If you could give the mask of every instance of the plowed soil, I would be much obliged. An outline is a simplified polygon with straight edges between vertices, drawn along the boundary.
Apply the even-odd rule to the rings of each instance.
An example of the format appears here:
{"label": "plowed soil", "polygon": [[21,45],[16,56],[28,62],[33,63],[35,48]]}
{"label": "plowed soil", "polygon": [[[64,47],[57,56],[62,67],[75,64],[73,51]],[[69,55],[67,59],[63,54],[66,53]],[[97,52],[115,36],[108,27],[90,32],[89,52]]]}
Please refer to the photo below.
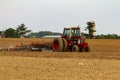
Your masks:
{"label": "plowed soil", "polygon": [[[71,52],[50,52],[49,51],[39,52],[0,52],[0,80],[119,80],[120,70],[120,40],[114,39],[88,39],[87,42],[88,42],[91,49],[91,52],[89,53],[81,52],[83,53]],[[48,42],[52,42],[53,39],[48,39],[44,38],[46,39],[0,39],[0,48],[3,48],[21,44],[29,44],[33,41]]]}

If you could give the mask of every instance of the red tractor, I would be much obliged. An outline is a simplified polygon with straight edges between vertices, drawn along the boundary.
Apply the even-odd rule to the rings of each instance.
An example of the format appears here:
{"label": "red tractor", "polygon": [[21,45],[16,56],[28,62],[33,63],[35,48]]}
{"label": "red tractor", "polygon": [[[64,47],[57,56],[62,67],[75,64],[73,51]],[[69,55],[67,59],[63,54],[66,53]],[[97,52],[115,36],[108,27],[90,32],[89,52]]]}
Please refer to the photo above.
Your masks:
{"label": "red tractor", "polygon": [[80,52],[85,52],[83,51],[88,52],[90,51],[90,49],[87,42],[84,41],[86,41],[85,37],[81,35],[80,30],[80,28],[78,27],[72,27],[70,28],[64,28],[63,35],[62,33],[61,38],[58,38],[54,39],[53,44],[52,48],[53,46],[53,51],[58,52],[64,52],[62,51],[66,52],[65,51]]}

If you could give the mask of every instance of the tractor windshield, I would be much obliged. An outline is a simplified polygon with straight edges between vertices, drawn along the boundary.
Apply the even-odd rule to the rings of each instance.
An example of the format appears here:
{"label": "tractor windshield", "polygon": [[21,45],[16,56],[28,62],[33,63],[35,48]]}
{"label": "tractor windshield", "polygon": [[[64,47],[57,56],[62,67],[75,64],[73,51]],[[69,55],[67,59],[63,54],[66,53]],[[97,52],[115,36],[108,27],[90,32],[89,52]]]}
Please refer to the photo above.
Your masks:
{"label": "tractor windshield", "polygon": [[64,35],[69,36],[70,34],[70,29],[65,29],[64,31]]}
{"label": "tractor windshield", "polygon": [[80,30],[78,29],[73,29],[71,30],[72,36],[80,36]]}

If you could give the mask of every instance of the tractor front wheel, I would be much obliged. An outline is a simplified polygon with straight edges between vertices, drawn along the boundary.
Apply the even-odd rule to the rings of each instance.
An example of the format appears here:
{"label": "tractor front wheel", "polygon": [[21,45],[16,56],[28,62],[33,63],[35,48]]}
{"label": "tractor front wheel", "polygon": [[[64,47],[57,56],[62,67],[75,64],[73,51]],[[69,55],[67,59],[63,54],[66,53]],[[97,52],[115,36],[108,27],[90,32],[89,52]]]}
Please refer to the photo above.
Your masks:
{"label": "tractor front wheel", "polygon": [[83,47],[81,47],[80,50],[80,52],[85,52],[85,48]]}
{"label": "tractor front wheel", "polygon": [[88,45],[85,49],[85,52],[90,52],[90,47]]}
{"label": "tractor front wheel", "polygon": [[79,47],[76,45],[75,44],[72,48],[72,52],[79,52]]}

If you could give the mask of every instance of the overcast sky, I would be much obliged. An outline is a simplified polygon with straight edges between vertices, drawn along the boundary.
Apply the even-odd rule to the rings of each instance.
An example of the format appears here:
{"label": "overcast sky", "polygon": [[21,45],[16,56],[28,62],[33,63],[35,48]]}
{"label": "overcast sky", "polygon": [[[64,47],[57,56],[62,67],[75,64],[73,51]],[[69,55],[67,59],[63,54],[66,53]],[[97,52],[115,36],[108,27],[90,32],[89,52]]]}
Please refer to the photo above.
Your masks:
{"label": "overcast sky", "polygon": [[78,26],[79,25],[82,29],[83,32],[87,32],[83,29],[87,26],[86,23],[88,21],[94,20],[96,23],[97,34],[106,34],[110,33],[111,35],[112,33],[119,34],[120,36],[120,0],[0,0],[0,30],[6,29],[10,27],[15,28],[22,23],[24,23],[28,29],[30,29],[34,32],[41,31],[41,30],[57,32],[62,32],[64,27]]}

